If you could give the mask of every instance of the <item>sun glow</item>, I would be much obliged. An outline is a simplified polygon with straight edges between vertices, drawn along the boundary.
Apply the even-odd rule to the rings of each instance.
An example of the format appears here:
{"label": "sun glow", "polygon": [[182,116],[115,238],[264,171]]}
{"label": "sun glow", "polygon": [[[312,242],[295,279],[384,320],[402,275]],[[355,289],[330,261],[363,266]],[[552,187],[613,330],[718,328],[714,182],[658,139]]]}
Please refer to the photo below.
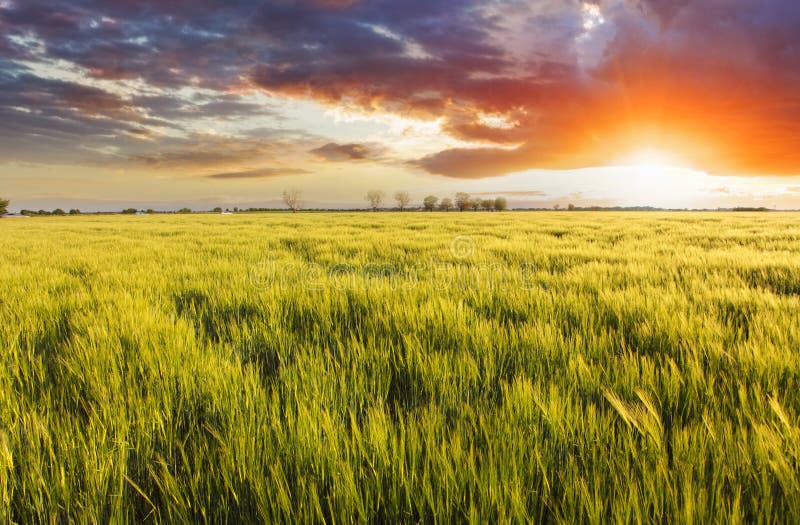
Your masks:
{"label": "sun glow", "polygon": [[679,156],[670,151],[657,148],[643,148],[634,151],[620,158],[619,165],[643,168],[660,169],[658,170],[681,168],[685,167],[681,161]]}
{"label": "sun glow", "polygon": [[694,194],[704,174],[691,169],[679,155],[669,150],[649,147],[634,150],[619,159],[617,164],[623,169],[619,181],[621,193],[630,201],[660,207],[678,207],[691,205],[687,196]]}

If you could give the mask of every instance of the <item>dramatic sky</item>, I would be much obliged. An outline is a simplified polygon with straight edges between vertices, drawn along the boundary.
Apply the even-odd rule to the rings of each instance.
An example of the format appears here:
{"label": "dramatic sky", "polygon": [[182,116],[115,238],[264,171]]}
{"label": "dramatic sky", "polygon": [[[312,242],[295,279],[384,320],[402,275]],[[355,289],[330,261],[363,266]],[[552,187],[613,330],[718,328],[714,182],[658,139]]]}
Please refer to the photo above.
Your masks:
{"label": "dramatic sky", "polygon": [[361,206],[368,189],[409,190],[417,200],[430,193],[444,196],[462,190],[478,195],[505,195],[516,205],[643,205],[690,207],[749,205],[800,208],[800,2],[793,0],[0,0],[0,195],[13,199],[13,207],[81,207],[85,209],[116,209],[124,205],[157,208],[274,205],[284,188],[298,188],[309,206]]}

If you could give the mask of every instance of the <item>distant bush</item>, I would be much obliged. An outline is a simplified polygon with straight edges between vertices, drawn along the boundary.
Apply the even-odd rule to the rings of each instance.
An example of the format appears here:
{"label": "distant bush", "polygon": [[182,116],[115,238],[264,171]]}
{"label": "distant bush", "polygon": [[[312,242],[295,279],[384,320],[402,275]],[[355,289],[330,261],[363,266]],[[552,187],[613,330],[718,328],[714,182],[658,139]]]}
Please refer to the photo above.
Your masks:
{"label": "distant bush", "polygon": [[184,214],[188,214],[192,213],[192,210],[189,208],[183,208],[179,210],[178,213]]}
{"label": "distant bush", "polygon": [[122,210],[121,214],[136,214],[137,212],[138,211],[134,208],[129,208]]}

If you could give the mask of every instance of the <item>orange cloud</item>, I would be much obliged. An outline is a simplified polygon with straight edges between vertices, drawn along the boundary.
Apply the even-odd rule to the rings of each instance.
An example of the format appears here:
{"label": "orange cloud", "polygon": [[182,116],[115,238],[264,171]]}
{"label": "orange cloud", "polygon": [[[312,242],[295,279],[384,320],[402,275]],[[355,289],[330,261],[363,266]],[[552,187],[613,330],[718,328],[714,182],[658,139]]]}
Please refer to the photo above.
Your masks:
{"label": "orange cloud", "polygon": [[[800,9],[776,0],[762,3],[745,1],[704,3],[690,0],[639,0],[609,13],[610,38],[603,44],[604,52],[593,64],[582,64],[576,34],[560,54],[532,58],[524,73],[503,54],[482,46],[474,53],[452,53],[452,60],[444,60],[446,48],[432,60],[368,51],[356,58],[337,56],[311,66],[291,63],[278,68],[265,66],[254,72],[254,82],[266,90],[313,97],[331,104],[357,104],[372,110],[395,112],[429,118],[443,118],[443,131],[459,139],[485,143],[486,147],[444,151],[413,162],[429,172],[453,177],[482,178],[533,168],[564,169],[616,164],[625,155],[645,148],[669,151],[684,166],[719,174],[800,175],[800,60],[792,21],[800,22]],[[493,126],[480,118],[486,114],[499,114],[511,125]]]}

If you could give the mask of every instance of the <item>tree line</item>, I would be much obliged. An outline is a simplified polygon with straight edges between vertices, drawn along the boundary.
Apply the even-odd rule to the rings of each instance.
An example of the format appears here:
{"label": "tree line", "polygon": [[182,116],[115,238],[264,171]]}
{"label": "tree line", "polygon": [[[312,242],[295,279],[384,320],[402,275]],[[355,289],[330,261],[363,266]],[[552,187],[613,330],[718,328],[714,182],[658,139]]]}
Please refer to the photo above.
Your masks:
{"label": "tree line", "polygon": [[51,211],[45,210],[30,210],[24,209],[20,211],[20,214],[26,216],[53,216],[76,215],[80,215],[81,211],[77,209],[70,209],[68,212],[60,208],[57,208]]}
{"label": "tree line", "polygon": [[[449,197],[440,198],[434,195],[425,196],[420,206],[413,207],[411,195],[406,191],[396,191],[393,196],[396,207],[400,211],[411,209],[419,209],[430,212],[458,210],[463,212],[468,210],[505,211],[508,207],[506,197],[486,198],[474,197],[467,193],[463,192],[456,193],[453,198]],[[294,213],[302,209],[301,192],[296,189],[290,189],[283,192],[282,199],[285,206]],[[365,199],[370,209],[377,211],[383,208],[387,196],[383,190],[371,190],[366,193]],[[59,207],[51,211],[43,210],[36,211],[24,209],[20,211],[22,215],[31,216],[50,216],[79,215],[83,213],[78,209],[71,209],[67,212]],[[119,212],[126,215],[141,214],[152,214],[157,213],[154,209],[138,210],[134,208],[127,208]],[[273,211],[266,208],[253,208],[241,209],[234,207],[233,212],[248,211],[246,212]],[[0,215],[5,214],[10,203],[7,199],[0,199]],[[175,212],[185,214],[194,212],[189,208],[183,208]],[[212,212],[223,213],[221,207],[215,207]],[[229,213],[231,209],[226,209],[224,213]]]}
{"label": "tree line", "polygon": [[[456,210],[463,211],[475,210],[494,211],[504,211],[508,209],[506,197],[486,198],[475,198],[464,192],[457,193],[453,198],[447,197],[443,198],[433,195],[426,196],[419,207],[411,207],[412,201],[409,192],[399,191],[393,195],[398,210],[417,209],[431,212]],[[645,206],[623,207],[602,207],[598,206],[578,207],[570,203],[565,210],[570,211],[670,211],[663,208]],[[24,209],[19,214],[27,216],[50,216],[81,215],[81,210],[77,209],[64,210],[59,207],[51,211],[41,209],[37,211]],[[283,191],[283,202],[293,213],[302,209],[301,192],[295,189]],[[386,200],[386,194],[380,190],[370,190],[364,197],[372,211],[379,211]],[[195,213],[192,209],[185,207],[175,211],[157,211],[153,209],[139,210],[132,208],[121,210],[120,214],[142,214],[173,213],[186,214]],[[216,207],[211,211],[215,213],[266,212],[278,211],[274,208],[226,208]],[[763,207],[737,207],[733,208],[701,209],[696,211],[768,212],[773,210]],[[0,216],[7,214],[10,201],[0,197]],[[557,211],[562,209],[560,203],[551,207]]]}
{"label": "tree line", "polygon": [[[412,207],[412,199],[408,191],[398,191],[392,196],[397,208],[401,212],[410,209],[419,209],[432,212],[436,210],[443,211],[457,210],[462,211],[470,210],[503,211],[509,209],[506,197],[486,198],[476,198],[465,192],[456,193],[454,198],[446,197],[441,199],[437,196],[431,195],[424,198],[420,206]],[[387,200],[387,194],[382,190],[373,189],[368,191],[365,196],[365,200],[372,211],[380,211]],[[284,190],[282,195],[285,206],[294,213],[302,209],[301,192],[297,189]]]}

